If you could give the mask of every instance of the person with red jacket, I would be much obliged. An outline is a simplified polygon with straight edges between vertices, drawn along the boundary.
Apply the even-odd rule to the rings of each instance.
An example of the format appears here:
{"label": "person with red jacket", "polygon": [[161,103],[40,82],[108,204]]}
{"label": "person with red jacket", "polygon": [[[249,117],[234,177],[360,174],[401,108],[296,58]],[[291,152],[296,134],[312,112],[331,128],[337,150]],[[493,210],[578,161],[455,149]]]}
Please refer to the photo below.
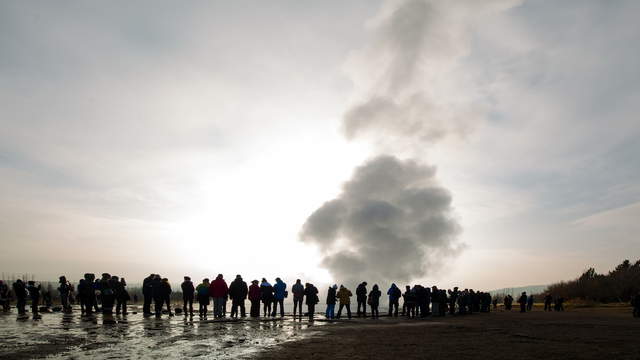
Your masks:
{"label": "person with red jacket", "polygon": [[260,311],[261,292],[258,280],[253,280],[249,288],[248,297],[251,303],[250,314],[251,317],[259,317]]}
{"label": "person with red jacket", "polygon": [[219,274],[216,278],[211,284],[209,288],[209,295],[213,298],[214,306],[214,314],[216,318],[222,318],[226,312],[226,302],[228,295],[228,287],[226,282],[223,278],[223,274]]}

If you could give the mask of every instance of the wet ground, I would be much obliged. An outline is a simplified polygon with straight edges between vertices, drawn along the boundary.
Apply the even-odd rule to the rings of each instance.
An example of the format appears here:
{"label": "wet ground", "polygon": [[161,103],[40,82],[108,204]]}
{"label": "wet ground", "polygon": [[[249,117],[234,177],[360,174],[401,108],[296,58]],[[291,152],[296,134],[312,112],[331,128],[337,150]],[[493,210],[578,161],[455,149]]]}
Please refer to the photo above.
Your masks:
{"label": "wet ground", "polygon": [[221,320],[191,318],[180,315],[172,317],[165,315],[160,319],[153,317],[143,317],[140,312],[136,314],[131,313],[125,317],[115,317],[115,324],[105,323],[101,314],[90,318],[82,317],[77,309],[72,314],[54,313],[44,313],[40,320],[27,319],[17,320],[16,310],[12,309],[12,313],[0,315],[0,358],[14,359],[47,358],[83,359],[88,358],[190,358],[194,357],[224,359],[229,358],[248,358],[275,345],[309,336],[314,331],[302,331],[310,328],[318,328],[326,323],[316,320],[311,326],[306,318],[301,321],[294,321],[292,317],[258,320],[246,318],[241,320],[219,319]]}

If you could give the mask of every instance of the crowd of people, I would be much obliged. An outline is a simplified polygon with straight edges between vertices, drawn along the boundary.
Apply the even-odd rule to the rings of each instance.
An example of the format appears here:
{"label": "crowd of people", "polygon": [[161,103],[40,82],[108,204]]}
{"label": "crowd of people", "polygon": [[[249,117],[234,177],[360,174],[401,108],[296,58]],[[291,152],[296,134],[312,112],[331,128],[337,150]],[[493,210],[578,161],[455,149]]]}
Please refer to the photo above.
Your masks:
{"label": "crowd of people", "polygon": [[[189,276],[185,276],[180,288],[182,295],[182,308],[178,311],[187,316],[194,316],[193,302],[197,302],[199,317],[207,318],[209,305],[213,305],[213,317],[226,318],[227,301],[231,301],[230,318],[247,317],[245,306],[246,299],[250,302],[249,317],[285,317],[284,300],[289,297],[286,283],[280,278],[276,278],[273,285],[266,279],[252,280],[249,286],[239,274],[228,284],[221,273],[212,281],[205,277],[196,287]],[[488,293],[469,289],[460,290],[456,287],[447,290],[419,285],[406,286],[403,293],[396,284],[392,284],[387,291],[389,317],[405,316],[411,318],[431,316],[460,315],[489,311],[497,309],[498,298]],[[77,302],[83,315],[91,315],[95,312],[101,312],[105,315],[112,315],[115,307],[115,315],[127,315],[127,303],[131,300],[125,279],[105,273],[97,280],[94,274],[88,273],[78,282],[77,289],[63,276],[59,277],[58,290],[62,311],[72,312],[72,303]],[[161,317],[165,311],[169,316],[174,316],[171,306],[172,288],[168,280],[155,273],[142,280],[143,315]],[[31,311],[34,318],[38,318],[42,295],[40,286],[33,281],[15,280],[11,291],[6,283],[0,280],[0,303],[4,312],[9,312],[11,295],[16,298],[16,305],[19,315],[25,315],[27,299],[31,299]],[[303,318],[303,303],[307,307],[306,316],[313,321],[320,298],[318,289],[311,283],[303,284],[298,278],[291,288],[293,300],[293,316]],[[327,289],[325,317],[329,319],[341,319],[345,310],[347,318],[352,318],[351,305],[352,291],[343,285],[334,284]],[[367,282],[362,282],[355,288],[355,299],[357,303],[356,316],[378,318],[380,302],[383,294],[378,284],[374,284],[369,292]],[[544,298],[544,311],[558,311],[564,311],[564,299],[547,294]],[[521,312],[533,311],[534,297],[523,292],[517,301]],[[640,293],[632,301],[634,316],[640,316]],[[511,311],[514,299],[510,294],[503,298],[504,310]],[[404,304],[400,308],[401,298]]]}

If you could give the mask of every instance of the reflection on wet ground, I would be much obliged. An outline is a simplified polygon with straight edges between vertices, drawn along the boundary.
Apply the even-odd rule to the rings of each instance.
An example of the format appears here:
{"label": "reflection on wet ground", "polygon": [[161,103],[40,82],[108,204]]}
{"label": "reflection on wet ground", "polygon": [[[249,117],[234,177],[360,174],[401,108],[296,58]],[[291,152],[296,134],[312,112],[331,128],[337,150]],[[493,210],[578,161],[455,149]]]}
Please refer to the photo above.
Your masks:
{"label": "reflection on wet ground", "polygon": [[[103,323],[102,314],[89,318],[79,316],[81,311],[77,310],[73,314],[45,313],[40,320],[26,319],[17,321],[15,312],[0,316],[0,358],[31,358],[35,357],[62,358],[181,358],[189,357],[228,358],[249,357],[253,353],[286,341],[301,339],[303,335],[302,330],[311,327],[315,328],[326,323],[319,321],[310,324],[306,318],[295,320],[291,317],[258,320],[246,318],[241,320],[224,319],[220,320],[192,318],[179,315],[170,318],[165,314],[160,320],[153,317],[145,318],[139,313],[115,317],[116,324]],[[305,337],[311,332],[304,332]]]}

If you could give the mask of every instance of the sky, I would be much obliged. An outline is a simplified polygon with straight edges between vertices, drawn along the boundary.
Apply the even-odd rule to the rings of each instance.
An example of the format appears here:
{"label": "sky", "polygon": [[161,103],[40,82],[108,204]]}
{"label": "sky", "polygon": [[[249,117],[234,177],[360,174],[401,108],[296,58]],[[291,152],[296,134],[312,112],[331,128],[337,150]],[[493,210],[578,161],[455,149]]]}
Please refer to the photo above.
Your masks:
{"label": "sky", "polygon": [[589,266],[605,272],[626,258],[639,259],[640,173],[640,67],[638,1],[550,1],[536,0],[445,1],[417,0],[393,1],[159,1],[59,2],[7,0],[0,7],[0,271],[52,279],[63,274],[74,280],[86,272],[119,274],[136,283],[150,273],[159,273],[178,283],[184,274],[196,279],[221,273],[226,277],[302,279],[320,284],[357,282],[360,278],[488,289],[549,283],[573,278]]}

